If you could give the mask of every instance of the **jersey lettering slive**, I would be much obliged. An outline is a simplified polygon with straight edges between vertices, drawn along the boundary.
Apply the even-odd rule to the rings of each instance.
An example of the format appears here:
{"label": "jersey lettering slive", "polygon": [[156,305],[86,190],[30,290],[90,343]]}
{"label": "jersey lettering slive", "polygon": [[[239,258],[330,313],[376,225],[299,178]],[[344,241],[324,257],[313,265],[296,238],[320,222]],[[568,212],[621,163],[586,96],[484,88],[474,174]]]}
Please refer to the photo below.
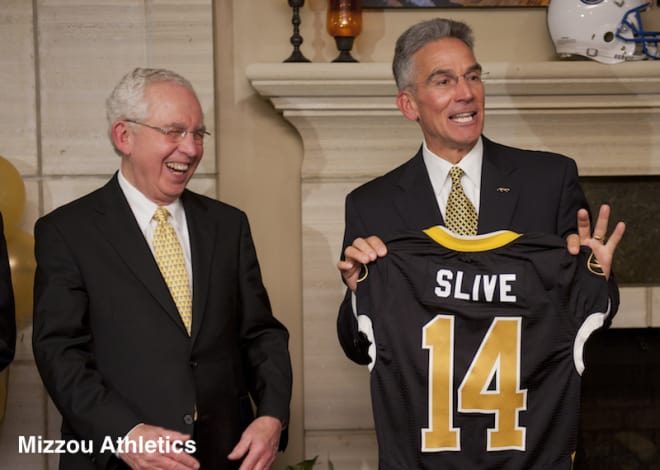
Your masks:
{"label": "jersey lettering slive", "polygon": [[506,231],[474,237],[457,238],[442,227],[434,227],[423,232],[407,234],[388,241],[388,255],[368,265],[357,290],[358,329],[372,341],[369,348],[372,402],[381,469],[514,470],[571,469],[571,456],[576,448],[583,346],[590,334],[603,325],[609,313],[608,284],[591,252],[584,247],[578,256],[570,255],[562,238],[538,233],[521,235]]}

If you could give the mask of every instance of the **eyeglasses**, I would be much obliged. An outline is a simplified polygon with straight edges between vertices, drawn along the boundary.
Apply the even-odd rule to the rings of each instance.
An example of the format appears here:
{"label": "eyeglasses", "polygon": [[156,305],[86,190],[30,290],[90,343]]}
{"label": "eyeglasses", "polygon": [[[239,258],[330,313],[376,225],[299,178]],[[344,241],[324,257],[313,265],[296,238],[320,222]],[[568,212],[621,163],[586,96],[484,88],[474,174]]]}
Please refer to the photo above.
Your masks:
{"label": "eyeglasses", "polygon": [[192,134],[193,138],[196,143],[203,143],[205,135],[206,137],[212,135],[204,128],[191,131],[183,128],[173,127],[175,128],[163,128],[156,126],[154,126],[131,119],[126,119],[123,121],[127,122],[145,127],[158,131],[164,135],[173,143],[180,143],[188,134]]}
{"label": "eyeglasses", "polygon": [[461,76],[457,76],[449,72],[440,72],[432,74],[424,83],[428,85],[441,90],[451,90],[458,86],[460,78],[462,77],[468,86],[477,85],[483,85],[483,79],[487,74],[482,72],[479,68],[468,72]]}

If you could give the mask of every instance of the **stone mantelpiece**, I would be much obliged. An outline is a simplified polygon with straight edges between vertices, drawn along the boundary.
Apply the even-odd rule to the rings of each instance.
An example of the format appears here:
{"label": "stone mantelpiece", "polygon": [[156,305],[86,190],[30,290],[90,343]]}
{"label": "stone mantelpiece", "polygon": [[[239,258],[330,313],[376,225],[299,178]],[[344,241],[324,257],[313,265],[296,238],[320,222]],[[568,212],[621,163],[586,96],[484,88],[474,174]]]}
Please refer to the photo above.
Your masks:
{"label": "stone mantelpiece", "polygon": [[[550,62],[511,64],[499,63],[482,64],[486,73],[487,108],[486,135],[510,144],[523,147],[549,149],[573,156],[578,162],[582,175],[660,175],[660,133],[655,132],[660,114],[660,65],[656,62],[637,62],[610,66],[586,61],[582,62]],[[327,123],[347,129],[347,133],[340,136],[345,143],[352,141],[351,135],[356,133],[359,140],[373,137],[364,130],[385,131],[385,138],[375,150],[384,158],[382,168],[389,168],[389,158],[402,161],[405,157],[398,152],[401,147],[412,149],[417,147],[420,135],[416,126],[406,123],[395,106],[394,98],[396,90],[388,63],[315,64],[253,64],[248,67],[247,73],[253,87],[273,104],[301,133],[305,147],[305,169],[309,169],[309,151],[314,151],[305,129],[318,123],[325,127]],[[339,168],[328,161],[323,169],[331,175],[339,176],[355,169],[355,165],[346,166],[343,159],[338,159]],[[389,132],[388,125],[396,126],[397,132]],[[380,117],[383,122],[382,126],[373,123]],[[357,161],[354,153],[345,156]],[[326,141],[329,150],[336,146]]]}
{"label": "stone mantelpiece", "polygon": [[[273,64],[250,64],[247,74],[252,86],[278,110],[301,134],[304,150],[302,174],[304,383],[305,442],[308,455],[328,456],[338,468],[377,468],[366,372],[348,362],[339,348],[335,334],[336,311],[343,291],[335,265],[339,257],[344,223],[343,207],[345,195],[354,187],[393,168],[409,158],[419,148],[421,135],[417,125],[404,119],[395,104],[396,89],[387,63],[330,64]],[[575,158],[583,176],[640,175],[660,175],[660,65],[656,62],[641,62],[607,66],[594,62],[486,63],[486,135],[495,140],[519,147],[552,150]],[[641,286],[622,288],[622,305],[614,326],[627,327],[660,326],[660,287]],[[342,383],[340,395],[336,383]]]}

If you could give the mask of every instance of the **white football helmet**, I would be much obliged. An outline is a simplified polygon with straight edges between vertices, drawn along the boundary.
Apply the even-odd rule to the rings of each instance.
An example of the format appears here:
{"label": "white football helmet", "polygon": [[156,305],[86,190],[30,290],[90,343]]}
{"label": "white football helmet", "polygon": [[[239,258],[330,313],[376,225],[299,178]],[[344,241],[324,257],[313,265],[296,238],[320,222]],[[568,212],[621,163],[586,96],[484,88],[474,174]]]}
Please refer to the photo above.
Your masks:
{"label": "white football helmet", "polygon": [[547,12],[547,19],[549,31],[557,53],[562,58],[580,55],[608,65],[632,60],[651,59],[660,60],[658,48],[660,40],[660,32],[646,32],[643,28],[641,14],[649,5],[648,0],[551,0]]}

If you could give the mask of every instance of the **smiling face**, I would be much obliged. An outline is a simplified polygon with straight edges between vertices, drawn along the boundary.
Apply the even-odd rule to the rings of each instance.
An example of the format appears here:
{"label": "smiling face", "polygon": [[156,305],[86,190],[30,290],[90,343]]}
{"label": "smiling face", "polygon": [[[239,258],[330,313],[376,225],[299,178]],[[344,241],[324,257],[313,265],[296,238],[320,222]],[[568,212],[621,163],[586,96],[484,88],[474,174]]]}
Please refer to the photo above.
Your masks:
{"label": "smiling face", "polygon": [[462,41],[456,38],[448,37],[427,44],[414,54],[412,64],[412,75],[415,85],[410,89],[400,91],[397,97],[397,105],[406,118],[418,122],[430,151],[454,163],[460,161],[475,145],[483,130],[484,120],[485,92],[480,77],[481,68],[477,62],[471,49]]}
{"label": "smiling face", "polygon": [[[195,140],[191,132],[179,142],[175,142],[167,136],[154,129],[130,123],[122,120],[113,123],[112,136],[116,146],[123,154],[121,166],[122,173],[126,179],[149,199],[159,205],[168,205],[180,196],[194,173],[203,155],[203,142]],[[203,128],[203,118],[200,105],[195,95],[185,87],[174,82],[157,82],[147,85],[145,91],[145,98],[148,105],[148,118],[144,120],[145,124],[162,128],[178,128],[193,131]]]}

